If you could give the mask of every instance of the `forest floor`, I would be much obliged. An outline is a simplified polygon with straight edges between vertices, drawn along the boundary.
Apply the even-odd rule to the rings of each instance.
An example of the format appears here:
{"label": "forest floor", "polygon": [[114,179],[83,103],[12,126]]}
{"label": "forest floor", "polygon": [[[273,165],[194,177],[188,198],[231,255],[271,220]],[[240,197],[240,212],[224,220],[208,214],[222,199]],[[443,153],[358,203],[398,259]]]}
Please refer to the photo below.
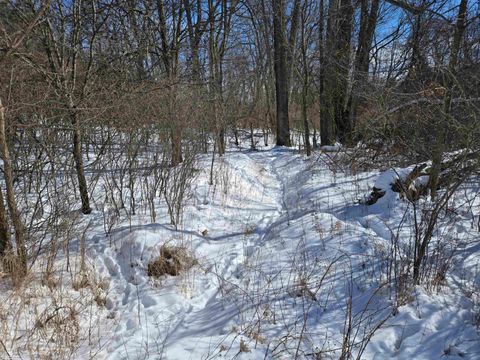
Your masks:
{"label": "forest floor", "polygon": [[[140,215],[116,227],[109,236],[105,235],[100,212],[91,214],[92,224],[86,235],[88,266],[102,291],[102,305],[80,323],[88,321],[89,333],[72,357],[119,360],[154,359],[253,359],[276,358],[338,359],[342,349],[350,349],[354,359],[480,359],[478,291],[480,287],[480,245],[478,229],[473,226],[475,218],[458,206],[455,217],[440,224],[435,238],[449,239],[456,244],[448,277],[438,286],[418,286],[406,295],[396,291],[391,282],[391,254],[394,239],[400,239],[400,248],[412,240],[411,208],[392,191],[373,206],[362,205],[381,171],[351,173],[334,166],[335,152],[317,152],[308,158],[294,150],[265,147],[255,151],[232,148],[224,157],[216,159],[213,171],[213,184],[209,185],[211,157],[202,156],[197,165],[198,171],[178,230],[167,222],[166,208],[158,208],[158,223],[151,223]],[[148,277],[148,264],[160,254],[160,247],[165,246],[183,248],[196,263],[178,276]],[[480,202],[475,197],[473,206],[480,207]]]}

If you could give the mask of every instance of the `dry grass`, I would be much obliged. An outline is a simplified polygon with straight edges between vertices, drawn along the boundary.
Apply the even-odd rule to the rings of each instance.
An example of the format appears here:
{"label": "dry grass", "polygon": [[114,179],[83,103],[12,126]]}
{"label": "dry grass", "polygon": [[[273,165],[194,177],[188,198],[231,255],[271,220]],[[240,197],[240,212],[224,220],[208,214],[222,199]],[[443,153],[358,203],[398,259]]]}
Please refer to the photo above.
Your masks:
{"label": "dry grass", "polygon": [[92,352],[97,351],[97,327],[99,318],[103,318],[106,314],[104,307],[108,284],[94,276],[94,270],[89,268],[77,273],[74,269],[78,269],[77,263],[79,259],[71,259],[72,270],[67,271],[64,267],[65,263],[60,260],[55,260],[53,264],[54,272],[46,273],[39,262],[17,284],[6,272],[0,282],[0,289],[4,295],[0,304],[0,360],[15,358],[18,353],[21,358],[42,359],[66,359],[78,356],[81,349],[87,345],[92,348]]}
{"label": "dry grass", "polygon": [[256,227],[252,225],[247,225],[244,230],[244,234],[245,236],[249,236],[255,233],[256,229]]}
{"label": "dry grass", "polygon": [[246,343],[242,338],[240,341],[240,345],[239,352],[242,353],[247,353],[251,352],[251,351]]}
{"label": "dry grass", "polygon": [[148,275],[152,277],[160,277],[165,275],[178,276],[179,274],[188,270],[193,266],[197,264],[197,261],[194,257],[185,247],[177,246],[171,246],[163,245],[160,249],[160,255],[148,264],[147,271]]}

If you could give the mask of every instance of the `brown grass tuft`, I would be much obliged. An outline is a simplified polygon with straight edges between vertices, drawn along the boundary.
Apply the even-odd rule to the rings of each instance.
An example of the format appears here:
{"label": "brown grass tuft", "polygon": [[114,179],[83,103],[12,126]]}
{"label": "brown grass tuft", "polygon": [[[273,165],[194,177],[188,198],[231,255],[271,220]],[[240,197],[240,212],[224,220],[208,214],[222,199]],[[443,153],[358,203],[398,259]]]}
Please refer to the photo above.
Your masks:
{"label": "brown grass tuft", "polygon": [[178,276],[180,273],[189,269],[197,263],[196,259],[188,252],[186,248],[178,246],[169,246],[163,245],[160,249],[160,253],[159,257],[155,259],[148,264],[147,272],[149,276],[156,277],[160,277],[164,275]]}

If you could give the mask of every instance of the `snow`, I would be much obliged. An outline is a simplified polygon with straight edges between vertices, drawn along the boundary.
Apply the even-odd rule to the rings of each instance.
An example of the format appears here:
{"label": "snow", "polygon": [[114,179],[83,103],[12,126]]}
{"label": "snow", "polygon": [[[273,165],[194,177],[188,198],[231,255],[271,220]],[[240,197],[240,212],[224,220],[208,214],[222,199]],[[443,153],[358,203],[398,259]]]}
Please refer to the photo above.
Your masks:
{"label": "snow", "polygon": [[[201,156],[197,165],[200,172],[194,183],[178,230],[168,224],[164,209],[158,208],[160,223],[150,223],[148,219],[139,215],[132,224],[120,223],[108,237],[100,224],[89,229],[87,255],[98,278],[108,283],[105,292],[105,308],[96,314],[99,340],[93,358],[114,360],[153,359],[195,359],[230,358],[247,359],[338,358],[343,345],[346,321],[350,305],[354,330],[351,340],[353,354],[363,351],[362,359],[480,359],[480,336],[474,323],[480,278],[479,232],[471,228],[472,218],[469,214],[454,223],[460,246],[453,273],[439,291],[417,286],[411,300],[396,308],[391,290],[382,275],[394,236],[409,239],[412,229],[402,225],[409,208],[389,187],[395,178],[408,175],[409,168],[356,174],[332,173],[318,154],[309,159],[291,149],[262,147],[257,151],[232,150],[214,163],[214,184],[209,184],[210,159],[208,155]],[[180,276],[152,279],[147,274],[147,264],[157,256],[163,244],[183,246],[193,254],[199,263]],[[388,193],[370,208],[358,202],[374,186]],[[80,359],[92,353],[91,344],[84,344],[73,357]],[[444,224],[437,237],[452,235],[453,224]],[[361,342],[381,323],[363,350]],[[336,146],[324,151],[340,151],[341,147]],[[471,288],[473,293],[465,294],[464,288]]]}
{"label": "snow", "polygon": [[337,152],[341,150],[342,146],[340,143],[336,143],[335,145],[323,145],[319,148],[323,151],[328,152]]}

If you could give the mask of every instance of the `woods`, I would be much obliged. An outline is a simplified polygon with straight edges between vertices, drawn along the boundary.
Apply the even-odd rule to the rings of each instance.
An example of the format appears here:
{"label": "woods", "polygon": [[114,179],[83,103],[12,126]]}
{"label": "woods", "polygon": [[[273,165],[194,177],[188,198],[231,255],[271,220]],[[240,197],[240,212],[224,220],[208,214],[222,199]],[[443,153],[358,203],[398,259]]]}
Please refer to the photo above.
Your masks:
{"label": "woods", "polygon": [[[468,218],[472,229],[480,222],[477,205],[480,164],[480,3],[471,0],[7,0],[0,2],[0,279],[11,289],[28,289],[35,280],[54,294],[68,277],[72,290],[89,289],[88,301],[108,308],[114,318],[103,277],[129,274],[125,300],[137,283],[135,269],[152,267],[136,249],[128,249],[140,259],[117,259],[115,252],[127,251],[115,239],[127,229],[131,233],[150,226],[163,234],[160,255],[169,258],[151,260],[163,265],[180,254],[188,260],[188,272],[200,264],[203,271],[217,281],[222,297],[238,291],[252,301],[263,296],[250,294],[249,281],[264,281],[258,288],[268,288],[277,277],[256,267],[243,284],[228,285],[241,272],[223,259],[197,259],[184,241],[199,241],[196,247],[231,238],[243,244],[242,257],[231,261],[246,267],[259,258],[264,245],[289,229],[281,227],[311,216],[289,240],[311,236],[316,245],[301,244],[285,261],[303,269],[293,277],[296,289],[277,288],[278,294],[316,301],[335,263],[344,261],[340,251],[329,253],[324,238],[343,249],[344,242],[335,242],[351,229],[384,241],[367,255],[377,258],[372,266],[366,259],[352,265],[342,293],[342,337],[327,350],[304,348],[309,318],[306,314],[275,347],[264,350],[271,356],[313,357],[361,358],[376,330],[408,302],[418,285],[429,289],[443,287],[464,242],[451,240],[446,229]],[[36,334],[68,307],[61,296],[44,300],[57,311],[35,310],[43,320],[24,333]],[[369,303],[385,290],[389,299],[388,313],[367,311]],[[354,302],[358,286],[368,292],[367,307],[360,311]],[[256,302],[257,314],[271,314],[276,298],[267,296],[266,305]],[[261,345],[259,322],[241,333]],[[3,342],[0,326],[0,358],[18,347],[13,340]],[[329,255],[320,266],[309,252],[313,248]],[[356,270],[374,278],[354,287]],[[62,326],[75,318],[73,309],[53,333],[67,333]],[[169,236],[183,239],[178,247],[166,243]],[[27,349],[31,335],[23,337],[14,333]],[[237,223],[234,212],[249,210]],[[252,244],[245,239],[257,236],[260,241]],[[279,253],[289,246],[275,243]],[[343,177],[349,186],[336,184]],[[471,302],[477,307],[480,301],[472,296]],[[95,263],[92,248],[102,264]],[[296,264],[301,252],[303,265]],[[51,355],[62,349],[49,348]],[[372,214],[379,217],[370,224]]]}
{"label": "woods", "polygon": [[[106,122],[108,117],[118,123],[123,121],[118,116],[106,116],[109,110],[125,101],[124,96],[146,88],[155,93],[169,93],[168,107],[172,166],[181,163],[185,126],[193,129],[207,139],[213,133],[219,155],[224,154],[225,142],[239,128],[251,125],[273,131],[279,146],[291,144],[290,128],[320,134],[320,145],[333,145],[337,142],[350,146],[369,137],[362,120],[387,113],[401,101],[416,99],[431,103],[440,98],[451,98],[454,79],[465,71],[477,82],[478,58],[478,17],[475,3],[390,1],[276,1],[132,1],[116,4],[98,2],[52,3],[40,11],[42,3],[4,3],[2,51],[11,58],[8,66],[28,70],[40,89],[45,88],[49,96],[38,100],[46,104],[53,101],[63,103],[74,129],[72,142],[83,212],[88,213],[90,207],[79,149],[82,145],[82,117],[93,110],[104,114],[99,121]],[[178,95],[186,85],[192,92],[192,100],[200,112],[193,122],[182,118]],[[40,21],[13,44],[9,44],[11,35],[26,19],[37,16]],[[233,92],[240,82],[253,84],[244,95]],[[459,5],[466,9],[463,26],[458,11]],[[241,116],[226,116],[226,107],[230,110]],[[478,96],[475,92],[467,95],[476,103]],[[108,101],[96,102],[108,93]],[[58,108],[48,118],[57,116]],[[449,90],[440,95],[439,88]],[[16,54],[11,52],[21,45]],[[4,92],[9,89],[4,81]]]}

